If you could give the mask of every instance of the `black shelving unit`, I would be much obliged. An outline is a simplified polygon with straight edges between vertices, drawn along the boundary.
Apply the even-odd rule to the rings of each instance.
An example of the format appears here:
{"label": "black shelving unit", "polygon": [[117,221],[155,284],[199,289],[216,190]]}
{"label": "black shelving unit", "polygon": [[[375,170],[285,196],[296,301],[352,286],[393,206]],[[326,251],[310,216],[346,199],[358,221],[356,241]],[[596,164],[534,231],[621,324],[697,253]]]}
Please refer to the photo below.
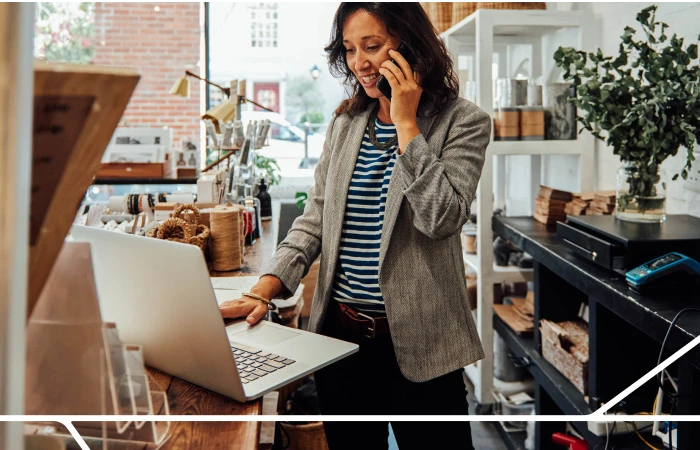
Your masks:
{"label": "black shelving unit", "polygon": [[499,421],[494,423],[498,432],[506,446],[510,450],[526,450],[525,442],[527,435],[526,431],[509,432],[505,430],[503,426]]}
{"label": "black shelving unit", "polygon": [[[533,338],[521,338],[496,315],[493,320],[494,328],[515,355],[528,361],[528,369],[536,381],[535,396],[537,414],[586,415],[606,403],[655,367],[661,343],[673,318],[680,309],[697,305],[697,298],[674,295],[640,296],[629,291],[624,279],[574,255],[560,240],[554,228],[537,223],[530,217],[494,217],[491,222],[494,232],[530,254],[534,260],[535,301],[534,310],[535,329]],[[541,338],[538,325],[542,318],[556,322],[577,319],[582,303],[588,306],[589,357],[587,398],[541,355]],[[674,414],[700,415],[700,348],[695,348],[677,362],[679,398]],[[625,399],[626,411],[632,414],[650,410],[657,388],[651,380]],[[700,334],[700,321],[689,316],[674,332],[667,345],[667,356]],[[536,426],[536,449],[557,449],[548,438],[553,432],[564,431],[564,423],[538,422]],[[700,440],[700,428],[683,421],[678,428],[679,448],[694,448]],[[571,423],[593,448],[605,443],[605,436],[600,437],[588,431],[587,422]],[[645,448],[643,442],[615,437],[614,441],[625,440],[625,448]]]}
{"label": "black shelving unit", "polygon": [[[505,342],[512,353],[517,357],[528,362],[526,368],[534,378],[538,388],[545,392],[547,397],[544,402],[541,396],[536,396],[536,402],[535,409],[538,414],[542,414],[543,404],[553,402],[556,406],[559,414],[572,415],[586,415],[592,412],[581,392],[537,351],[534,344],[534,339],[518,336],[499,316],[493,315],[493,328]],[[589,432],[586,422],[574,422],[573,425],[580,434],[590,443],[595,446],[602,441],[599,436]],[[543,424],[538,423],[538,427],[551,428],[555,425],[561,428],[561,424]],[[549,434],[548,431],[543,430],[543,434]]]}

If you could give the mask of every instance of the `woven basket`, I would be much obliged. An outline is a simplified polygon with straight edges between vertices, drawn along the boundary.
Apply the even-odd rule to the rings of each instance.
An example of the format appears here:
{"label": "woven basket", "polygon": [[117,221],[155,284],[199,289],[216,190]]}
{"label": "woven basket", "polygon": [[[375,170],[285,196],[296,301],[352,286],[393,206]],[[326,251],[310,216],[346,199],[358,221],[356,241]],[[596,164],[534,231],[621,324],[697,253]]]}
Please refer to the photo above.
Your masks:
{"label": "woven basket", "polygon": [[451,27],[452,23],[452,3],[446,2],[436,2],[427,4],[430,18],[438,33],[441,33]]}
{"label": "woven basket", "polygon": [[453,2],[452,5],[452,25],[456,24],[476,11],[477,7],[477,2]]}
{"label": "woven basket", "polygon": [[477,5],[477,9],[484,9],[507,10],[546,10],[546,2],[478,2]]}
{"label": "woven basket", "polygon": [[292,424],[279,422],[280,425],[288,435],[290,440],[288,450],[328,450],[328,447],[322,421],[308,424]]}
{"label": "woven basket", "polygon": [[[160,239],[186,243],[199,247],[205,255],[205,259],[209,259],[209,247],[210,229],[206,226],[200,223],[200,213],[198,208],[192,204],[179,205],[174,211],[172,217],[166,220],[160,225],[153,228],[147,233],[147,237],[154,237]],[[190,223],[179,216],[186,211],[192,211],[192,218]]]}

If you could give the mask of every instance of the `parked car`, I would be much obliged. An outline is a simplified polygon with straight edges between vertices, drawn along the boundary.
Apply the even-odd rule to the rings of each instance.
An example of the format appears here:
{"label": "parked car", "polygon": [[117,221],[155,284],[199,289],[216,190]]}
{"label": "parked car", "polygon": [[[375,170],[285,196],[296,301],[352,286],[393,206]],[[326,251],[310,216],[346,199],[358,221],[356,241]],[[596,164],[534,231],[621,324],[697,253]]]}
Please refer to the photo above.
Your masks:
{"label": "parked car", "polygon": [[244,111],[241,115],[242,121],[245,127],[249,121],[269,119],[271,123],[268,145],[262,149],[258,150],[259,154],[271,158],[275,158],[280,166],[283,177],[308,176],[310,171],[314,168],[322,151],[325,140],[325,132],[321,132],[318,127],[314,127],[317,133],[308,134],[308,154],[309,160],[304,163],[305,151],[305,133],[303,129],[290,123],[279,114],[263,111]]}

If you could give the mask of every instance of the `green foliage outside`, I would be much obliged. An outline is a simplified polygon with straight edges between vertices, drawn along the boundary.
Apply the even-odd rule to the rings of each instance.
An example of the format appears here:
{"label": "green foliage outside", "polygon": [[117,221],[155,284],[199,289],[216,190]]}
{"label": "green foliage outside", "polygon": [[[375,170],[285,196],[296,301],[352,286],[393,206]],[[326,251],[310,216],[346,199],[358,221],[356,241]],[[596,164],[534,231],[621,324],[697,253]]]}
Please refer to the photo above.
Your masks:
{"label": "green foliage outside", "polygon": [[308,122],[311,123],[324,123],[324,117],[322,113],[318,111],[314,110],[310,110],[308,114],[304,114],[300,117],[299,122],[302,123]]}
{"label": "green foliage outside", "polygon": [[320,112],[324,104],[324,96],[320,91],[313,79],[307,76],[298,76],[290,79],[287,84],[286,97],[286,104],[288,112],[287,119],[293,123],[302,123],[307,121],[306,117],[310,123],[324,123],[323,116]]}
{"label": "green foliage outside", "polygon": [[269,187],[280,184],[281,181],[280,168],[275,159],[266,157],[261,155],[256,152],[254,155],[254,163],[257,168],[261,171]]}
{"label": "green foliage outside", "polygon": [[[680,174],[685,180],[694,160],[692,150],[700,135],[700,67],[698,63],[698,44],[691,44],[684,48],[684,39],[674,34],[670,39],[666,33],[668,24],[656,21],[655,13],[657,9],[655,5],[643,9],[636,17],[646,38],[635,41],[636,29],[625,27],[617,56],[604,56],[600,49],[595,53],[588,53],[570,48],[560,47],[554,55],[557,66],[563,68],[565,80],[574,82],[575,95],[569,99],[583,114],[576,119],[597,138],[613,147],[613,153],[620,156],[621,160],[632,165],[631,176],[627,180],[630,186],[630,194],[618,197],[618,209],[624,210],[634,198],[656,197],[656,185],[660,179],[658,168],[667,157],[677,155],[680,146],[687,148],[686,163]],[[637,206],[641,212],[659,205],[644,204],[642,199]]]}
{"label": "green foliage outside", "polygon": [[94,3],[88,2],[74,3],[42,2],[37,4],[36,9],[34,56],[54,62],[64,62],[86,64],[91,62],[95,54],[95,22]]}

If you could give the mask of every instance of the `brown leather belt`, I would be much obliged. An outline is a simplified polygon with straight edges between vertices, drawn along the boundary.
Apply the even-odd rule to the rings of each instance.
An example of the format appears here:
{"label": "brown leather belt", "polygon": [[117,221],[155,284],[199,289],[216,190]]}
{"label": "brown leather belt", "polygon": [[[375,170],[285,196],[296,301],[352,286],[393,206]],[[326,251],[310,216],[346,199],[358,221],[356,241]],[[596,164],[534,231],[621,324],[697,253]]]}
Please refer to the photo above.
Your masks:
{"label": "brown leather belt", "polygon": [[367,314],[355,311],[348,305],[341,303],[337,303],[338,307],[338,316],[342,326],[350,330],[359,336],[372,339],[381,336],[388,336],[390,332],[387,316],[383,316],[373,317]]}

